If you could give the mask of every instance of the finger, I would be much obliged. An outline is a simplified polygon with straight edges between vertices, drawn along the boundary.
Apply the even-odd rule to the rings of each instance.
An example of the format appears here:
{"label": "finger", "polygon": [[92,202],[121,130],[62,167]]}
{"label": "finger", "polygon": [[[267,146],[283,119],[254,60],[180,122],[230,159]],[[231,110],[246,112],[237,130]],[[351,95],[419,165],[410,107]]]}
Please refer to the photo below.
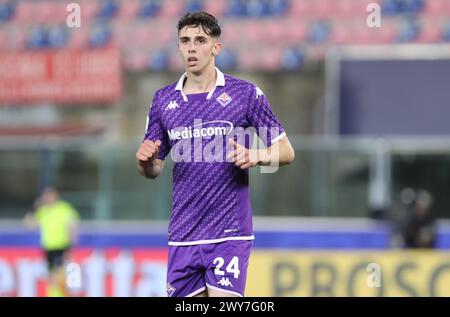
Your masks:
{"label": "finger", "polygon": [[150,140],[146,140],[143,142],[143,146],[147,148],[149,147],[155,149],[159,148],[161,144],[161,142],[162,141],[158,140],[154,142]]}
{"label": "finger", "polygon": [[141,161],[148,161],[148,157],[139,153],[137,153],[136,156],[137,159]]}
{"label": "finger", "polygon": [[154,145],[154,142],[150,140],[146,140],[142,143],[145,145]]}
{"label": "finger", "polygon": [[241,169],[247,169],[251,167],[253,167],[253,163],[252,162],[248,162],[240,166]]}
{"label": "finger", "polygon": [[229,144],[233,146],[235,150],[237,150],[243,147],[238,143],[233,140],[234,139],[229,139]]}
{"label": "finger", "polygon": [[235,163],[235,165],[239,167],[240,166],[248,162],[249,161],[243,160],[237,160]]}
{"label": "finger", "polygon": [[226,159],[228,161],[234,161],[232,162],[236,161],[237,153],[238,155],[237,151],[233,151],[229,153],[228,152]]}
{"label": "finger", "polygon": [[236,160],[242,160],[246,159],[248,155],[247,155],[246,151],[240,151],[242,152],[238,152],[236,156]]}
{"label": "finger", "polygon": [[146,148],[150,147],[151,148],[155,148],[157,147],[155,143],[149,140],[146,140],[141,146]]}
{"label": "finger", "polygon": [[143,155],[150,158],[151,157],[153,156],[156,151],[157,150],[151,149],[152,150],[143,149],[139,152]]}
{"label": "finger", "polygon": [[158,149],[154,144],[150,145],[146,144],[147,145],[143,145],[141,148],[142,150],[147,151],[154,151]]}

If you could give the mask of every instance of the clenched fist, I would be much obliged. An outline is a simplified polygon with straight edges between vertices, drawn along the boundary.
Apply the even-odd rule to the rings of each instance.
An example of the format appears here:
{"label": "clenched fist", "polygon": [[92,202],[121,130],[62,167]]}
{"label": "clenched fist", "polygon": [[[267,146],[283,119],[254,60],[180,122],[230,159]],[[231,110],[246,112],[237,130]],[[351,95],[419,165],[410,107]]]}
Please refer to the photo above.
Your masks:
{"label": "clenched fist", "polygon": [[136,154],[136,158],[140,161],[145,162],[150,162],[154,160],[157,156],[159,152],[161,142],[160,140],[156,140],[155,142],[149,140],[145,140],[140,146]]}

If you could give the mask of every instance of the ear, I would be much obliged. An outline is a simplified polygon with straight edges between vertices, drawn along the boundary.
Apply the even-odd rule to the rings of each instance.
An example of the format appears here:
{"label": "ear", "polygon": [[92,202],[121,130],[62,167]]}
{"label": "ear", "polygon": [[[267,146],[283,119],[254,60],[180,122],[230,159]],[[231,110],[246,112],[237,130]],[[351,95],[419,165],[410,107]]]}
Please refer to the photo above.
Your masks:
{"label": "ear", "polygon": [[222,47],[222,43],[218,42],[216,42],[213,47],[212,54],[213,56],[217,56],[220,52]]}

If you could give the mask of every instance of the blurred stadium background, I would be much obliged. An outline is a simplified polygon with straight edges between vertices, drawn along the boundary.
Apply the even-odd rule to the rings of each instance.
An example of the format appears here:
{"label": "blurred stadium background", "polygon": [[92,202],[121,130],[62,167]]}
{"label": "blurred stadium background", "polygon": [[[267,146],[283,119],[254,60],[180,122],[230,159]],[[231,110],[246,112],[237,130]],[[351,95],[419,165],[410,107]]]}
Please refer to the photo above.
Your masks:
{"label": "blurred stadium background", "polygon": [[[296,151],[296,162],[274,174],[261,174],[257,168],[252,171],[251,185],[256,234],[255,247],[250,263],[247,296],[450,296],[450,290],[450,123],[450,0],[216,0],[212,1],[144,0],[78,0],[81,7],[81,28],[68,28],[66,24],[68,1],[36,0],[0,1],[0,296],[43,296],[45,283],[45,264],[38,248],[38,233],[26,231],[20,222],[40,191],[49,183],[58,188],[64,198],[74,204],[82,216],[81,239],[72,256],[73,261],[82,265],[83,283],[73,294],[81,296],[165,296],[166,229],[171,203],[171,163],[156,181],[144,180],[135,169],[135,152],[143,135],[148,107],[156,89],[177,80],[182,69],[176,50],[176,24],[178,17],[187,11],[205,10],[217,16],[222,24],[224,49],[216,61],[223,71],[256,82],[270,99],[273,109],[285,126]],[[436,219],[435,247],[427,250],[406,250],[395,244],[393,225],[383,214],[389,214],[404,187],[427,189],[434,198],[429,213]],[[380,29],[366,26],[369,3],[379,3],[382,12]],[[368,287],[369,263],[380,264],[382,287]]]}

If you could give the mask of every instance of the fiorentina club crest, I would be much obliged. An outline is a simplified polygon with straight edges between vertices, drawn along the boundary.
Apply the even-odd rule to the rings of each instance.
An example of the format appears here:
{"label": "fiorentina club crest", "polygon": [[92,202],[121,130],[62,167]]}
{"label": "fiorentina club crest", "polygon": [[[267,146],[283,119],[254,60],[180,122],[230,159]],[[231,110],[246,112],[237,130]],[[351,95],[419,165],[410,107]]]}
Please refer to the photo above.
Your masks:
{"label": "fiorentina club crest", "polygon": [[228,105],[232,100],[232,98],[225,92],[223,92],[216,100],[224,107]]}

